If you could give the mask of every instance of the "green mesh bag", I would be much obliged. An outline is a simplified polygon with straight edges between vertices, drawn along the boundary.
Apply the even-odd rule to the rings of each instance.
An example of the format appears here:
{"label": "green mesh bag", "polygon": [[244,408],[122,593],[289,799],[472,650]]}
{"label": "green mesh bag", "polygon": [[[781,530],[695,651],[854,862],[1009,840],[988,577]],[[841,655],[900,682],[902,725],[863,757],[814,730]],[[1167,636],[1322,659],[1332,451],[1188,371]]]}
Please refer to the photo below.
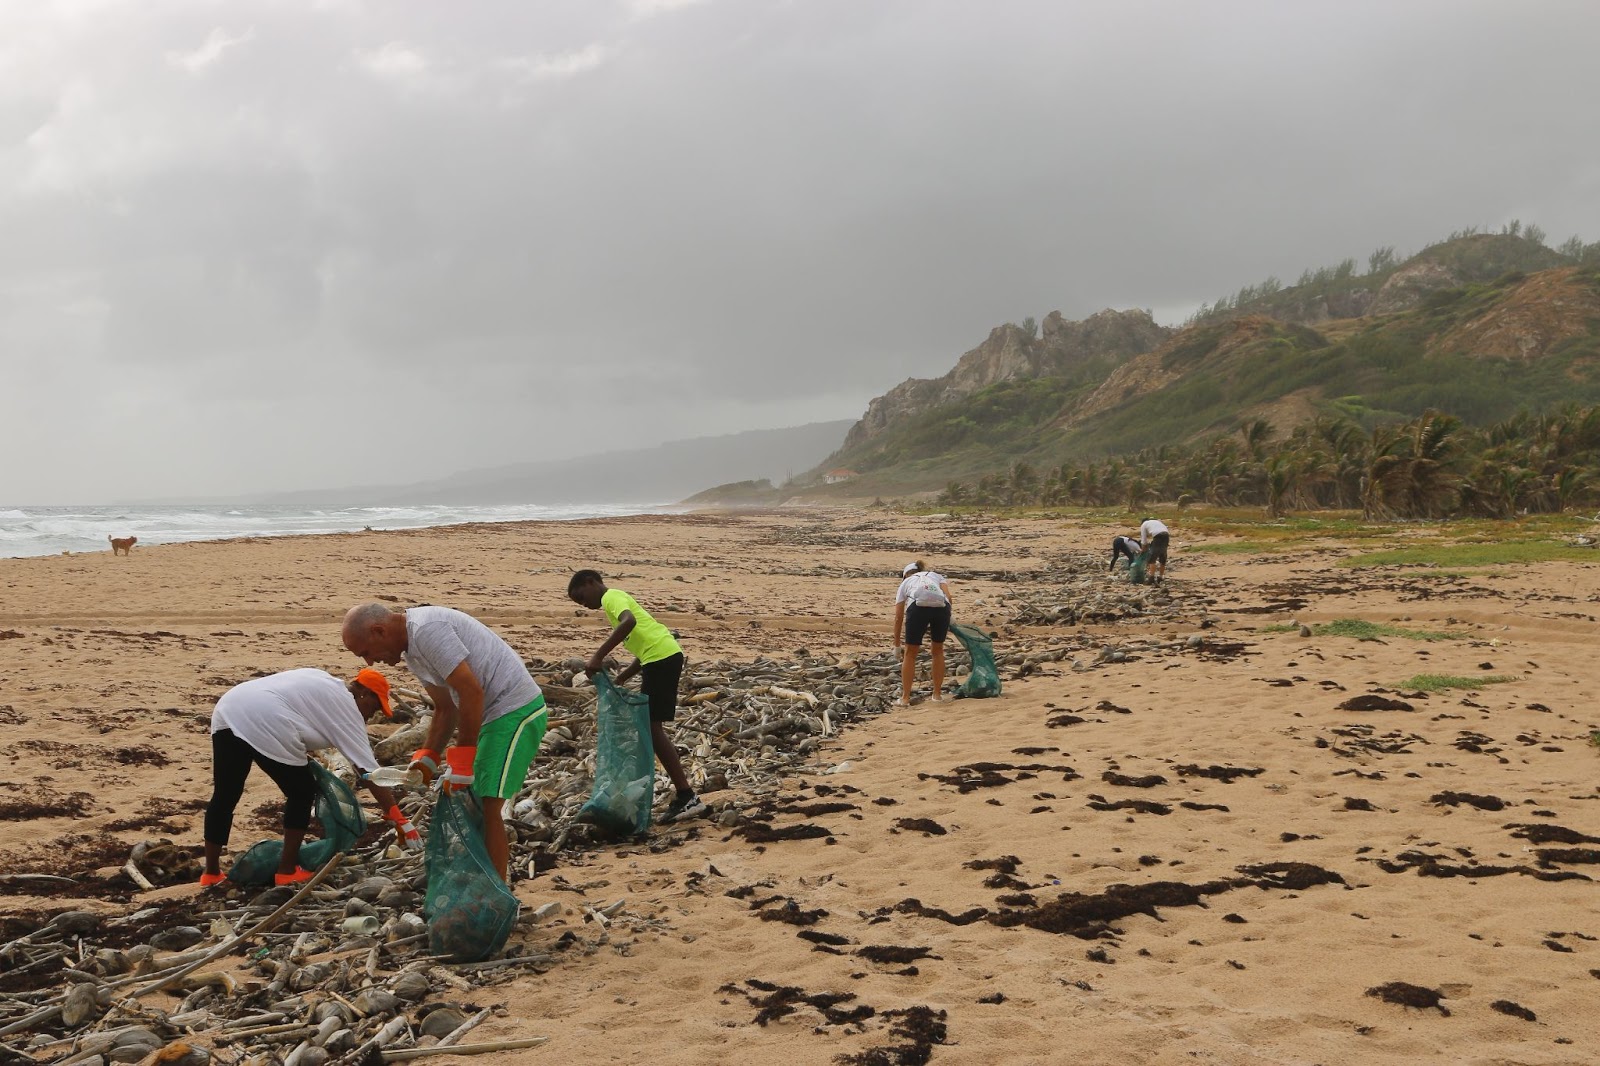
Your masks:
{"label": "green mesh bag", "polygon": [[648,698],[643,694],[621,689],[602,673],[592,677],[597,693],[595,777],[592,793],[577,818],[619,838],[643,833],[649,829],[653,802],[655,763],[651,740]]}
{"label": "green mesh bag", "polygon": [[971,661],[969,674],[958,690],[959,695],[966,698],[986,698],[1001,695],[1001,685],[995,662],[992,641],[985,633],[974,627],[952,622],[950,629],[965,648]]}
{"label": "green mesh bag", "polygon": [[461,962],[481,961],[497,953],[505,943],[518,917],[519,902],[497,873],[484,845],[482,812],[477,799],[467,790],[443,793],[434,805],[425,850],[428,878],[424,914],[429,923],[429,952]]}
{"label": "green mesh bag", "polygon": [[[324,832],[321,838],[302,842],[298,862],[301,867],[313,870],[318,869],[336,854],[350,850],[366,830],[366,818],[357,798],[345,783],[313,759],[309,763],[315,782],[314,813]],[[283,843],[280,837],[261,841],[240,856],[226,875],[231,882],[248,885],[270,885],[281,862]]]}
{"label": "green mesh bag", "polygon": [[1129,580],[1135,584],[1143,584],[1147,581],[1148,551],[1142,551],[1131,563],[1129,569]]}

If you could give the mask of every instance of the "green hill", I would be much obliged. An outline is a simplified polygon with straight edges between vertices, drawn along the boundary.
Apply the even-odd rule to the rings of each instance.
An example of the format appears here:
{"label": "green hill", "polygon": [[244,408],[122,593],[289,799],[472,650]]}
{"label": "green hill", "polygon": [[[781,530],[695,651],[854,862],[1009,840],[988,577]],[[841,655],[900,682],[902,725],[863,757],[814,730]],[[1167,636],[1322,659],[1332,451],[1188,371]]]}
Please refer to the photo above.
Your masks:
{"label": "green hill", "polygon": [[[1341,419],[1365,431],[1437,410],[1459,416],[1467,426],[1484,426],[1524,411],[1539,413],[1564,404],[1600,403],[1600,271],[1524,236],[1468,234],[1358,277],[1346,269],[1311,273],[1293,288],[1247,287],[1239,300],[1218,301],[1177,332],[1153,326],[1134,334],[1123,328],[1117,345],[1083,346],[1071,360],[1038,355],[1052,334],[1036,339],[1015,327],[1001,327],[952,370],[977,367],[991,380],[967,393],[953,393],[947,378],[905,383],[875,402],[838,451],[795,487],[816,483],[819,471],[842,466],[859,472],[848,486],[852,495],[923,491],[1007,469],[1020,462],[1039,468],[1101,460],[1165,446],[1190,446],[1258,420],[1279,438],[1319,419]],[[1579,246],[1578,259],[1600,258],[1600,246]],[[1074,326],[1055,317],[1054,337]],[[1336,318],[1332,311],[1354,307],[1360,312]]]}

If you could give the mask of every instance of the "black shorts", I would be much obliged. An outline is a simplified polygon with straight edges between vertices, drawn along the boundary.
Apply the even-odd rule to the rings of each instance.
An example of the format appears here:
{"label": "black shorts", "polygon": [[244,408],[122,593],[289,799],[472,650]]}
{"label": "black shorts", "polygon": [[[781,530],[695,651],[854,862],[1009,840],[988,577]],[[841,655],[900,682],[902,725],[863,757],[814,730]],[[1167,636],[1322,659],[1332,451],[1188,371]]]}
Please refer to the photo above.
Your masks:
{"label": "black shorts", "polygon": [[651,722],[674,721],[677,706],[679,685],[685,661],[681,651],[667,658],[643,665],[641,669],[641,691],[648,697]]}
{"label": "black shorts", "polygon": [[933,643],[940,644],[945,643],[951,619],[951,608],[949,604],[939,607],[928,607],[910,604],[905,611],[905,643],[909,646],[920,646],[925,633],[931,633]]}
{"label": "black shorts", "polygon": [[1169,533],[1163,532],[1154,535],[1146,552],[1148,563],[1158,563],[1164,566],[1167,562]]}

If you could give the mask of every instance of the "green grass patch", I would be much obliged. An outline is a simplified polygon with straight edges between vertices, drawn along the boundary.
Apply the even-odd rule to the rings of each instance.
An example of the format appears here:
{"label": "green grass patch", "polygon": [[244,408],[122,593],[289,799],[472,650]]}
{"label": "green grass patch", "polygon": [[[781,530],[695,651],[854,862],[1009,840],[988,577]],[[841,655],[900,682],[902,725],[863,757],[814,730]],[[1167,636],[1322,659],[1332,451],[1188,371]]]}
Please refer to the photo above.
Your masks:
{"label": "green grass patch", "polygon": [[1587,561],[1600,562],[1600,554],[1595,549],[1545,541],[1494,542],[1418,545],[1366,553],[1342,560],[1338,565],[1352,567],[1391,566],[1480,567],[1537,563],[1553,561]]}
{"label": "green grass patch", "polygon": [[1475,689],[1491,684],[1506,683],[1518,680],[1514,675],[1483,675],[1477,676],[1430,674],[1419,674],[1398,683],[1395,687],[1403,690],[1442,691],[1452,689]]}
{"label": "green grass patch", "polygon": [[[1311,628],[1313,635],[1351,638],[1359,640],[1376,640],[1386,637],[1430,641],[1462,639],[1460,635],[1444,631],[1419,630],[1355,619],[1338,619],[1331,622],[1314,624]],[[1259,633],[1299,632],[1299,624],[1275,624],[1258,628]]]}
{"label": "green grass patch", "polygon": [[1443,631],[1412,629],[1386,624],[1353,619],[1339,619],[1332,622],[1313,626],[1313,633],[1318,636],[1335,636],[1365,640],[1389,637],[1429,641],[1459,639],[1458,635]]}

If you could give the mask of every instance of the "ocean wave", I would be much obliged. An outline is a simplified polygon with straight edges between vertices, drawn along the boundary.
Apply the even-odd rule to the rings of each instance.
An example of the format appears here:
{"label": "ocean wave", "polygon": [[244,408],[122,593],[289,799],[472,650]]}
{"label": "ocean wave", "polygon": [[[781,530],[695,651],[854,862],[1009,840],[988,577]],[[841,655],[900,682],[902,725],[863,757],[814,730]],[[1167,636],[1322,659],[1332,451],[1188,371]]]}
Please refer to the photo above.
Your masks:
{"label": "ocean wave", "polygon": [[109,550],[107,537],[137,536],[141,545],[225,539],[244,536],[283,536],[356,531],[364,529],[404,529],[486,522],[542,520],[557,521],[663,511],[664,507],[653,505],[441,505],[368,506],[333,509],[278,507],[219,508],[212,510],[193,507],[52,507],[0,509],[0,557],[40,556],[69,552]]}

